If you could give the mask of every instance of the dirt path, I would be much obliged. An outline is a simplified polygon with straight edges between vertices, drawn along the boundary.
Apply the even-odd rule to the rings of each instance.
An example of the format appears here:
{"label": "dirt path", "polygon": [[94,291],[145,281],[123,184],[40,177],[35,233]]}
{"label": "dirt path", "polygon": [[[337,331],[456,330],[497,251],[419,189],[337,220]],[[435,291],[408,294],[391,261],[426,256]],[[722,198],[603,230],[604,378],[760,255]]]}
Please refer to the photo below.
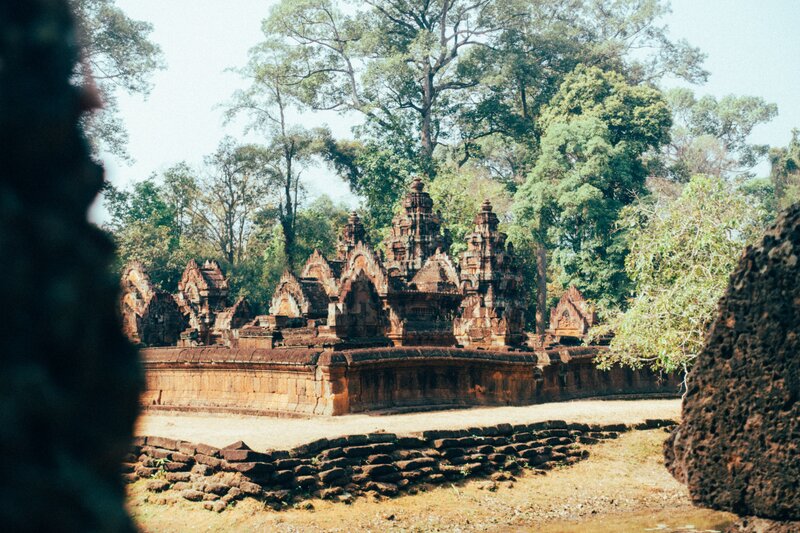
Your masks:
{"label": "dirt path", "polygon": [[400,434],[405,434],[432,429],[454,429],[495,425],[501,423],[521,424],[547,420],[561,420],[601,424],[622,423],[631,424],[654,418],[677,420],[680,414],[680,400],[588,400],[517,407],[494,407],[389,415],[351,415],[336,417],[301,419],[223,415],[201,415],[146,413],[138,421],[136,435],[154,435],[204,443],[220,447],[242,439],[256,450],[290,448],[319,438],[384,431]]}
{"label": "dirt path", "polygon": [[148,503],[143,481],[131,487],[131,510],[142,529],[150,532],[195,531],[356,532],[515,532],[522,531],[550,533],[658,531],[664,533],[683,531],[719,531],[733,520],[732,515],[693,508],[690,504],[686,490],[667,473],[663,465],[661,447],[666,434],[661,430],[629,432],[617,440],[604,442],[590,448],[592,455],[587,461],[543,475],[526,474],[511,482],[492,483],[486,480],[472,480],[460,484],[437,487],[421,493],[382,501],[357,500],[351,506],[313,500],[314,511],[294,509],[278,513],[253,500],[246,500],[220,514],[204,510],[197,504],[181,500],[165,507]]}

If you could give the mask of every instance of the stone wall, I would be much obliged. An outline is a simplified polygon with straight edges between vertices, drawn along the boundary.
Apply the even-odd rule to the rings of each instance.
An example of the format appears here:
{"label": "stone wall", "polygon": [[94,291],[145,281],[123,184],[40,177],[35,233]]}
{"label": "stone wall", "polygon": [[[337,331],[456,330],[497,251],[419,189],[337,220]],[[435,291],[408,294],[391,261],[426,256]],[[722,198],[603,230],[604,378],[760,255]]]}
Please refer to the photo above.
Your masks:
{"label": "stone wall", "polygon": [[117,309],[119,280],[110,273],[114,247],[107,235],[87,221],[87,211],[104,184],[102,168],[92,160],[80,123],[86,112],[100,106],[99,96],[88,79],[82,88],[75,84],[81,52],[77,47],[80,40],[66,0],[0,1],[0,243],[4,279],[8,281],[0,296],[4,337],[0,363],[2,386],[0,393],[0,457],[4,458],[0,483],[0,522],[4,531],[135,531],[124,507],[124,489],[119,476],[119,466],[130,445],[141,380],[137,353],[124,337]]}
{"label": "stone wall", "polygon": [[630,429],[649,429],[674,426],[674,422],[667,420],[649,420],[632,428],[621,424],[602,426],[553,421],[519,425],[501,424],[496,426],[458,430],[434,430],[406,436],[384,433],[325,438],[288,450],[253,451],[241,441],[221,449],[206,445],[158,437],[138,437],[128,457],[123,476],[129,482],[147,479],[148,489],[161,495],[150,498],[158,504],[179,498],[201,502],[207,509],[221,512],[231,503],[245,497],[257,498],[278,509],[310,497],[315,497],[348,503],[360,495],[394,496],[403,493],[414,493],[422,486],[452,482],[475,476],[489,477],[493,482],[513,481],[513,474],[524,468],[544,471],[576,463],[590,456],[587,447],[603,439],[611,439]]}
{"label": "stone wall", "polygon": [[141,401],[146,408],[154,409],[300,415],[339,415],[366,411],[501,405],[523,405],[588,397],[630,395],[678,395],[678,383],[674,376],[658,375],[648,371],[617,368],[607,371],[598,370],[593,361],[601,347],[574,347],[542,352],[497,352],[439,347],[362,349],[337,352],[318,349],[231,349],[209,348],[166,348],[143,350],[148,385]]}

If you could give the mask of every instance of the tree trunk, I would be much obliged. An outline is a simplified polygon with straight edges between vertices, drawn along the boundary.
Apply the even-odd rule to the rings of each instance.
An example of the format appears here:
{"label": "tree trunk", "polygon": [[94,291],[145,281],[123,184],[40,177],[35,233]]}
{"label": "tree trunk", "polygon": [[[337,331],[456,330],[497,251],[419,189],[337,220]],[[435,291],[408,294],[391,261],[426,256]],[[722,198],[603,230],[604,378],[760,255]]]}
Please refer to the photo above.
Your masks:
{"label": "tree trunk", "polygon": [[429,178],[433,178],[432,159],[434,149],[432,135],[432,122],[431,118],[433,102],[433,77],[429,67],[426,67],[423,79],[423,100],[421,114],[421,138],[423,165],[426,173]]}
{"label": "tree trunk", "polygon": [[536,246],[535,254],[536,258],[537,282],[537,296],[536,313],[535,317],[536,321],[536,333],[542,336],[545,332],[546,326],[547,290],[547,253],[546,248],[540,240]]}
{"label": "tree trunk", "polygon": [[295,239],[293,219],[293,204],[291,190],[291,180],[287,179],[285,185],[285,210],[284,214],[281,218],[281,223],[284,236],[284,251],[286,262],[286,267],[290,270],[294,270],[294,255]]}

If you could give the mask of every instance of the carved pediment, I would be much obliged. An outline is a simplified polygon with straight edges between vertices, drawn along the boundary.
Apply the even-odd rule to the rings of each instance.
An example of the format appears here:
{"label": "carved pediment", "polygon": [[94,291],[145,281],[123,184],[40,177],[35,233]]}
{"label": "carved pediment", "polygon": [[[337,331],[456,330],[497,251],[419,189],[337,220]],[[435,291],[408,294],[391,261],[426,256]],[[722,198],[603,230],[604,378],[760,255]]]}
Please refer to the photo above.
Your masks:
{"label": "carved pediment", "polygon": [[564,294],[555,308],[550,311],[550,332],[556,336],[584,337],[597,320],[594,306],[588,302],[577,288],[571,286]]}

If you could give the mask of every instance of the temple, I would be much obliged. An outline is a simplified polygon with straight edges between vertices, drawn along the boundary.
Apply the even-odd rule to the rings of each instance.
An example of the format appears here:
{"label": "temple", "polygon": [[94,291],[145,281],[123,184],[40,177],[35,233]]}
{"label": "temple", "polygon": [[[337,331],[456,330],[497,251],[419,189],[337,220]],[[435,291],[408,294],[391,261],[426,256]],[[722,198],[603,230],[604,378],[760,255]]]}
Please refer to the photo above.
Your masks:
{"label": "temple", "polygon": [[359,215],[352,213],[342,229],[333,258],[314,250],[299,272],[284,272],[264,313],[254,317],[249,303],[242,298],[230,306],[228,282],[218,263],[189,261],[174,297],[154,288],[138,266],[125,272],[122,307],[127,333],[135,342],[152,348],[142,351],[148,383],[141,403],[152,409],[305,415],[331,415],[389,409],[408,409],[479,405],[520,405],[573,398],[625,394],[671,394],[676,381],[645,370],[614,369],[608,372],[598,370],[594,361],[605,345],[583,345],[596,319],[594,309],[575,288],[570,288],[552,311],[550,328],[544,336],[525,333],[526,297],[518,261],[490,201],[483,202],[475,216],[473,230],[465,236],[465,250],[455,262],[449,254],[451,241],[421,180],[413,181],[384,244],[373,249]]}
{"label": "temple", "polygon": [[[329,259],[316,251],[309,257],[299,275],[286,271],[277,285],[267,315],[253,317],[247,302],[242,300],[229,307],[227,279],[216,261],[188,262],[173,300],[184,317],[185,329],[145,341],[131,330],[134,341],[150,345],[171,345],[190,346],[205,345],[246,346],[254,348],[308,347],[457,346],[485,349],[514,348],[525,349],[524,301],[520,292],[521,280],[511,244],[506,246],[506,235],[498,230],[499,221],[489,201],[484,202],[474,221],[474,231],[467,236],[467,250],[460,256],[460,269],[448,254],[451,238],[441,227],[441,219],[421,179],[414,179],[384,244],[385,258],[366,241],[365,227],[354,211],[341,231],[336,256]],[[129,323],[131,312],[127,306],[123,311]]]}

